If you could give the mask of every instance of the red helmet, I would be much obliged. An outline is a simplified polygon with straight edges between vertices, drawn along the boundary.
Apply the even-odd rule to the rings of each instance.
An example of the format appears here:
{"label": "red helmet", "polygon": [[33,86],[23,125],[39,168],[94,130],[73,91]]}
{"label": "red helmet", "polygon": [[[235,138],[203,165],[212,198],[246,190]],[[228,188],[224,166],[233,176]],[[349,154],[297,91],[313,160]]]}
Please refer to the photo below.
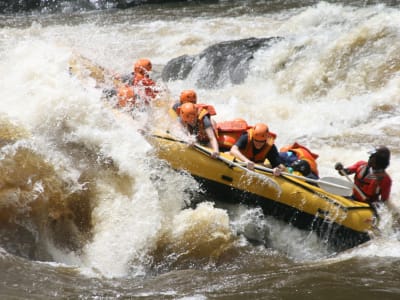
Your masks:
{"label": "red helmet", "polygon": [[190,102],[196,104],[197,100],[197,95],[195,91],[193,90],[185,90],[181,92],[180,97],[180,103],[182,104],[188,102]]}
{"label": "red helmet", "polygon": [[146,73],[151,71],[152,69],[152,64],[150,60],[145,58],[144,58],[137,60],[134,65],[134,73],[138,73],[143,75]]}
{"label": "red helmet", "polygon": [[254,127],[253,135],[253,139],[260,141],[266,141],[267,139],[269,130],[267,125],[263,123],[257,123]]}
{"label": "red helmet", "polygon": [[194,121],[197,117],[197,110],[195,105],[194,104],[190,102],[185,102],[180,108],[180,117],[183,122],[188,123],[193,123]]}

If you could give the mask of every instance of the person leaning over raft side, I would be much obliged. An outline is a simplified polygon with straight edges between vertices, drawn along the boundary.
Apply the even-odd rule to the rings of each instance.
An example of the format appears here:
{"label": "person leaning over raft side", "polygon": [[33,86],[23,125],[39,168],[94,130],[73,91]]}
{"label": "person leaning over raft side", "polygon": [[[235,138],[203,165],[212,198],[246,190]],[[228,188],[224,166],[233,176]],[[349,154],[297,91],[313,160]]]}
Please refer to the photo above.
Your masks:
{"label": "person leaning over raft side", "polygon": [[180,108],[180,121],[183,126],[187,129],[189,133],[195,135],[198,142],[204,145],[208,146],[212,148],[212,157],[216,159],[219,155],[219,148],[213,125],[210,114],[203,106],[198,106],[190,102],[188,102],[183,104]]}
{"label": "person leaning over raft side", "polygon": [[335,168],[339,173],[340,175],[355,174],[354,179],[354,185],[366,196],[366,200],[354,187],[353,192],[352,199],[370,203],[378,203],[387,201],[390,195],[392,180],[391,178],[385,170],[389,166],[390,160],[390,150],[385,146],[376,146],[373,150],[368,152],[369,156],[368,162],[363,161],[359,161],[352,165],[346,168],[339,162],[335,164]]}
{"label": "person leaning over raft side", "polygon": [[263,123],[258,123],[253,127],[244,132],[236,143],[232,147],[230,151],[232,155],[246,163],[248,169],[253,170],[255,166],[254,163],[264,163],[265,159],[268,159],[273,169],[273,174],[278,177],[285,168],[280,159],[278,151],[274,143],[274,137],[269,132],[268,126]]}
{"label": "person leaning over raft side", "polygon": [[296,142],[292,144],[281,148],[279,154],[282,163],[290,170],[300,172],[304,176],[311,179],[319,179],[318,166],[316,160],[320,155],[314,153],[306,147]]}

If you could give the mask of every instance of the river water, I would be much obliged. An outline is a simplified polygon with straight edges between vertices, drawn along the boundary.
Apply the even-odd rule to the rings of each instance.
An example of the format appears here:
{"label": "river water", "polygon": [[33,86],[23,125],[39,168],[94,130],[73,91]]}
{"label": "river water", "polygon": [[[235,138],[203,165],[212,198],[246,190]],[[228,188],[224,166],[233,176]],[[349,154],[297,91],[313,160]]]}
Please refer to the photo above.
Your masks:
{"label": "river water", "polygon": [[[400,299],[399,169],[400,145],[400,7],[396,1],[381,2],[251,1],[213,1],[202,4],[194,1],[189,3],[142,5],[123,10],[74,11],[67,8],[55,13],[32,12],[0,16],[0,147],[0,299],[355,299]],[[384,144],[392,150],[392,160],[388,170],[393,180],[392,194],[388,204],[380,209],[380,233],[367,243],[340,253],[333,251],[312,232],[304,232],[262,214],[259,209],[222,204],[209,199],[195,208],[186,208],[188,204],[198,200],[200,187],[188,174],[175,172],[156,158],[151,147],[138,131],[149,118],[146,112],[138,113],[132,121],[117,118],[102,102],[102,90],[92,78],[71,76],[68,71],[71,58],[82,56],[107,69],[122,74],[130,72],[134,61],[141,57],[149,57],[154,65],[153,75],[160,82],[161,69],[172,59],[182,55],[196,55],[208,47],[220,42],[252,37],[260,38],[283,37],[279,43],[254,53],[245,82],[238,84],[228,84],[216,89],[198,88],[195,82],[203,75],[195,72],[185,79],[162,83],[175,100],[182,89],[195,88],[201,101],[214,105],[218,113],[214,118],[219,121],[240,117],[251,123],[266,122],[278,136],[276,143],[280,147],[296,141],[303,143],[319,154],[319,168],[322,176],[337,176],[332,166],[339,160],[345,165],[367,158],[367,152],[373,145]]]}

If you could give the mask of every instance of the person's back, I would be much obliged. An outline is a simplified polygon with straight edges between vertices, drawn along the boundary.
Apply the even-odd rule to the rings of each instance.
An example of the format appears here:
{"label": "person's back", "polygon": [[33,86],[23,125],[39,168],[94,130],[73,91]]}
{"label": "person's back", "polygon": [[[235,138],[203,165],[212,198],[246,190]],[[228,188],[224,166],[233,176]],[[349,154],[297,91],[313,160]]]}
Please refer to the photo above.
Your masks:
{"label": "person's back", "polygon": [[251,128],[245,120],[240,118],[235,119],[216,123],[216,128],[218,144],[221,151],[229,151],[232,147],[239,139],[244,132]]}

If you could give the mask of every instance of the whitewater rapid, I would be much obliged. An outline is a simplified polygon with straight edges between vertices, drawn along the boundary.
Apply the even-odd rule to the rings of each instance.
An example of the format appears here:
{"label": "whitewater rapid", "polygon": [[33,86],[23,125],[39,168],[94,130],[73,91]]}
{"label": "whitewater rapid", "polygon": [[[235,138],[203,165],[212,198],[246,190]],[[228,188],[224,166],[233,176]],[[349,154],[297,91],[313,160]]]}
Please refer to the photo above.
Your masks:
{"label": "whitewater rapid", "polygon": [[[400,173],[396,168],[399,160],[399,137],[400,67],[399,10],[381,5],[360,8],[323,3],[315,6],[268,14],[247,13],[236,17],[232,11],[223,16],[195,16],[193,12],[183,15],[164,13],[164,17],[153,18],[145,8],[138,8],[137,15],[122,11],[106,17],[90,13],[68,22],[57,23],[48,16],[27,26],[5,26],[0,29],[0,110],[3,118],[29,134],[17,143],[2,149],[2,157],[11,156],[21,147],[30,149],[54,169],[54,178],[61,180],[60,191],[42,200],[51,202],[55,194],[81,194],[88,208],[74,210],[91,215],[84,228],[91,233],[80,238],[84,245],[76,252],[54,247],[55,242],[44,232],[38,232],[45,238],[39,238],[54,260],[111,277],[145,274],[154,259],[162,260],[174,253],[196,255],[196,250],[208,257],[210,250],[199,250],[204,240],[193,241],[192,235],[204,235],[204,239],[215,242],[216,255],[241,243],[233,237],[257,218],[258,211],[242,212],[233,217],[208,203],[193,211],[180,211],[190,200],[190,192],[200,188],[188,174],[175,173],[157,161],[150,146],[138,130],[151,121],[147,114],[139,114],[130,123],[118,119],[102,101],[102,90],[93,78],[76,78],[68,72],[70,61],[75,55],[81,55],[112,72],[123,74],[130,73],[135,58],[149,57],[154,65],[154,77],[158,79],[164,65],[170,60],[184,54],[193,55],[218,42],[249,37],[283,37],[282,41],[256,53],[250,66],[249,75],[243,84],[226,86],[213,90],[196,88],[194,81],[203,74],[192,74],[185,80],[163,83],[168,89],[172,100],[176,99],[182,89],[194,88],[201,102],[213,104],[218,113],[214,120],[221,121],[240,117],[252,124],[265,121],[278,136],[276,143],[280,147],[296,141],[303,143],[319,154],[319,169],[322,176],[336,176],[333,166],[338,160],[346,165],[367,157],[367,151],[375,144],[387,144],[392,151],[392,163],[388,170],[393,180],[390,208],[399,211]],[[306,261],[330,254],[313,236],[306,235],[268,219],[261,232],[267,231],[275,248],[286,251],[295,260]],[[397,221],[385,208],[382,212],[387,221],[382,223],[383,238],[347,255],[377,255],[399,257],[396,227]],[[39,227],[44,226],[47,215],[38,213],[40,221],[31,221]],[[309,241],[302,253],[296,250],[299,240]],[[294,240],[280,238],[283,231]],[[39,178],[35,194],[42,188]],[[60,211],[49,204],[49,212]],[[163,250],[166,244],[172,244],[171,249]]]}

